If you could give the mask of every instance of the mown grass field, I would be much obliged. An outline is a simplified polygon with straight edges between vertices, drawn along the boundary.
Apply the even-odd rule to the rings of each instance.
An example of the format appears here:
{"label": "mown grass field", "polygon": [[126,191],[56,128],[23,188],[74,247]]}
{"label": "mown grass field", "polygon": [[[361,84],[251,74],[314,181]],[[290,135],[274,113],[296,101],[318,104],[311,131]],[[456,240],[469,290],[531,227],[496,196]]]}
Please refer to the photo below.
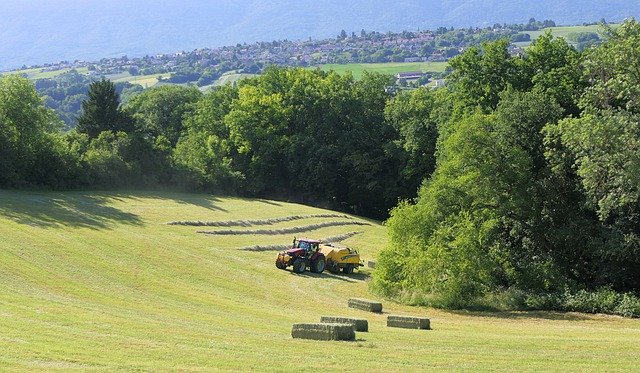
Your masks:
{"label": "mown grass field", "polygon": [[368,64],[362,63],[340,64],[327,64],[319,66],[319,68],[325,71],[333,70],[341,74],[351,72],[356,79],[361,78],[365,71],[393,75],[402,72],[416,71],[431,72],[443,72],[446,68],[448,64],[447,62],[416,62],[414,63],[372,63]]}
{"label": "mown grass field", "polygon": [[559,37],[567,38],[567,36],[573,33],[590,32],[599,33],[602,28],[598,25],[591,25],[587,26],[565,26],[545,28],[539,31],[530,31],[526,32],[531,36],[532,40],[538,37],[548,31],[550,31],[554,36]]}
{"label": "mown grass field", "polygon": [[219,77],[213,85],[218,86],[228,84],[233,84],[238,81],[243,79],[248,78],[256,77],[258,75],[254,74],[250,74],[238,73],[234,71],[230,72],[224,73],[220,78]]}
{"label": "mown grass field", "polygon": [[[587,26],[564,26],[545,28],[541,30],[537,31],[531,31],[523,32],[530,35],[532,41],[536,39],[548,31],[555,37],[560,37],[565,38],[569,43],[568,37],[570,34],[579,33],[585,33],[590,32],[600,34],[602,30],[601,25],[589,25]],[[520,42],[514,44],[521,46],[527,46],[532,42]],[[615,28],[619,25],[615,24],[612,24],[611,27]]]}
{"label": "mown grass field", "polygon": [[[111,80],[114,82],[129,82],[133,84],[139,84],[146,88],[154,86],[158,83],[160,77],[167,79],[171,76],[171,73],[158,74],[142,75],[134,76],[128,73],[121,73],[121,74],[105,76],[106,78]],[[29,79],[33,80],[49,78],[53,78],[57,76],[72,70],[68,68],[50,71],[45,71],[39,67],[35,69],[27,69],[0,73],[0,76],[13,74],[26,76]],[[88,74],[88,68],[83,67],[75,69],[79,74]]]}
{"label": "mown grass field", "polygon": [[[19,75],[23,75],[27,78],[33,80],[51,78],[70,71],[73,70],[69,68],[59,69],[60,70],[45,71],[45,69],[39,68],[35,68],[33,69],[28,69],[5,72],[0,73],[0,75],[13,75],[11,74]],[[89,70],[87,67],[81,67],[76,69],[80,74],[87,74]]]}
{"label": "mown grass field", "polygon": [[249,78],[257,77],[259,74],[251,74],[239,73],[236,71],[230,71],[223,74],[212,84],[199,87],[202,92],[207,92],[211,90],[216,87],[221,86],[228,84],[232,85],[236,83],[241,80]]}
{"label": "mown grass field", "polygon": [[157,74],[144,75],[140,75],[134,76],[127,73],[121,76],[107,77],[115,83],[122,82],[128,82],[134,84],[138,84],[145,88],[149,88],[154,86],[158,83],[161,78],[166,79],[171,78],[171,73]]}
{"label": "mown grass field", "polygon": [[[369,269],[349,276],[330,274],[295,274],[274,268],[274,251],[243,251],[242,246],[289,243],[293,235],[203,235],[195,232],[220,228],[166,225],[175,220],[226,221],[326,214],[332,212],[295,204],[191,194],[140,192],[123,193],[76,192],[56,193],[0,191],[0,370],[94,370],[209,371],[213,370],[298,371],[336,370],[379,371],[507,370],[512,371],[633,371],[639,366],[640,320],[608,316],[538,312],[498,313],[451,312],[404,306],[384,301],[384,314],[371,314],[345,307],[349,297],[376,298],[368,292]],[[372,259],[387,240],[384,225],[354,217],[309,218],[259,226],[260,230],[302,226],[325,222],[360,221],[372,224],[333,226],[305,233],[311,237],[328,237],[356,231],[361,232],[343,243],[360,250],[364,259]],[[319,321],[321,315],[367,317],[370,333],[357,333],[357,342],[318,342],[290,338],[292,323]],[[387,314],[404,314],[430,317],[433,330],[426,331],[385,328]],[[223,227],[241,231],[254,227]]]}

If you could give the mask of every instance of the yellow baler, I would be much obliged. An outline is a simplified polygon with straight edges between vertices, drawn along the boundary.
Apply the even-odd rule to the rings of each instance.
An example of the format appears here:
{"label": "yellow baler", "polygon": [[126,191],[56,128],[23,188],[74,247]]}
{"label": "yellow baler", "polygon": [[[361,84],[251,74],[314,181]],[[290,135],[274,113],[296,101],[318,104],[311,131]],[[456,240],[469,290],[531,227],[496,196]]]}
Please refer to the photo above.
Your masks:
{"label": "yellow baler", "polygon": [[344,247],[339,247],[328,244],[321,244],[319,251],[326,257],[326,268],[335,273],[339,272],[342,268],[343,273],[349,274],[353,273],[354,269],[364,265],[361,261],[360,256],[356,250]]}

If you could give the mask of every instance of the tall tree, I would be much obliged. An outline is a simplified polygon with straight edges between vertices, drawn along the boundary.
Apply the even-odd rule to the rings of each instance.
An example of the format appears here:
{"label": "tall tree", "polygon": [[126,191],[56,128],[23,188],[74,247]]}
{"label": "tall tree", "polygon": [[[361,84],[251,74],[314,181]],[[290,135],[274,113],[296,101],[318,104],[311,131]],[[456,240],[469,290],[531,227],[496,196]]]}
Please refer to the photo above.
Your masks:
{"label": "tall tree", "polygon": [[640,24],[631,18],[614,30],[608,29],[608,39],[601,47],[587,51],[584,63],[584,73],[589,85],[580,99],[582,110],[581,118],[570,118],[563,121],[553,130],[558,133],[562,144],[567,150],[566,154],[575,169],[589,207],[596,211],[603,226],[609,233],[598,257],[601,275],[597,276],[603,283],[612,283],[617,289],[637,289],[640,282],[640,187],[640,68]]}
{"label": "tall tree", "polygon": [[16,76],[0,77],[0,185],[7,186],[17,186],[25,184],[42,184],[59,185],[55,179],[58,175],[62,180],[65,169],[62,150],[61,138],[59,134],[62,124],[52,110],[46,108],[31,82],[26,79]]}
{"label": "tall tree", "polygon": [[438,126],[437,119],[433,113],[438,104],[437,95],[430,89],[423,88],[414,91],[402,92],[393,99],[389,101],[385,109],[385,116],[388,123],[398,131],[400,137],[398,141],[408,156],[407,165],[403,170],[403,176],[409,188],[416,190],[423,179],[431,175],[435,167],[435,159],[436,143],[438,136]]}
{"label": "tall tree", "polygon": [[174,147],[182,133],[183,127],[183,120],[193,112],[195,104],[202,95],[198,89],[194,87],[168,86],[163,86],[156,88],[151,88],[137,95],[127,102],[124,109],[135,121],[136,129],[153,142],[161,135],[168,140],[172,147]]}
{"label": "tall tree", "polygon": [[526,57],[519,66],[524,70],[526,77],[535,88],[546,95],[555,99],[565,111],[565,115],[577,116],[579,112],[577,102],[581,93],[585,87],[580,68],[581,56],[564,38],[554,38],[550,32],[546,32],[534,41],[527,51]]}
{"label": "tall tree", "polygon": [[503,39],[482,44],[482,49],[475,47],[470,48],[462,54],[451,59],[449,63],[454,70],[449,79],[455,96],[464,106],[473,108],[480,107],[483,111],[488,112],[495,109],[499,101],[499,94],[508,87],[518,88],[521,78],[516,65],[508,50],[509,43],[507,39]]}
{"label": "tall tree", "polygon": [[178,167],[186,172],[186,180],[199,189],[210,189],[228,191],[236,191],[243,178],[242,172],[233,168],[231,161],[236,155],[235,149],[232,145],[229,134],[229,130],[224,123],[224,117],[229,113],[232,103],[238,98],[238,89],[229,85],[217,87],[202,97],[195,105],[194,112],[184,122],[184,135],[180,137],[173,153],[173,159]]}
{"label": "tall tree", "polygon": [[525,151],[505,139],[509,138],[496,128],[496,118],[491,115],[474,114],[457,123],[455,129],[442,140],[438,155],[438,166],[431,178],[420,190],[417,202],[413,204],[405,202],[392,211],[392,216],[388,221],[391,243],[380,255],[380,265],[374,285],[387,294],[413,293],[430,296],[432,302],[445,306],[458,307],[472,305],[475,298],[491,290],[509,267],[509,263],[503,261],[503,255],[499,242],[503,219],[508,216],[521,216],[527,207],[528,190],[531,178],[529,158]]}
{"label": "tall tree", "polygon": [[130,132],[133,128],[131,119],[121,111],[119,98],[114,83],[103,78],[102,80],[91,83],[89,87],[88,98],[82,104],[82,113],[78,120],[77,129],[79,132],[88,134],[90,138],[96,138],[102,131],[123,132]]}

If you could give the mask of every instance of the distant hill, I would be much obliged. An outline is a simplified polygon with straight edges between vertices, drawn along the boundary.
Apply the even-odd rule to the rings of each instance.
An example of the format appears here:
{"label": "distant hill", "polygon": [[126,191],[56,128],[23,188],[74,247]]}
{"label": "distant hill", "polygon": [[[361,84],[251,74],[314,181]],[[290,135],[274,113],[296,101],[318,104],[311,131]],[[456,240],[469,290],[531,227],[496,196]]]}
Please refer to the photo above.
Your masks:
{"label": "distant hill", "polygon": [[408,0],[393,2],[378,0],[283,0],[277,1],[255,0],[221,0],[211,1],[189,0],[108,0],[6,0],[0,2],[0,69],[16,68],[21,66],[66,60],[93,60],[124,55],[133,56],[236,44],[237,43],[286,39],[325,38],[335,36],[343,29],[349,32],[362,30],[395,31],[436,28],[440,26],[451,27],[483,26],[498,23],[526,23],[532,16],[538,20],[552,19],[559,24],[576,24],[596,21],[603,18],[609,21],[618,21],[628,17],[640,15],[640,2],[625,0],[592,1],[560,0],[444,0],[438,1]]}

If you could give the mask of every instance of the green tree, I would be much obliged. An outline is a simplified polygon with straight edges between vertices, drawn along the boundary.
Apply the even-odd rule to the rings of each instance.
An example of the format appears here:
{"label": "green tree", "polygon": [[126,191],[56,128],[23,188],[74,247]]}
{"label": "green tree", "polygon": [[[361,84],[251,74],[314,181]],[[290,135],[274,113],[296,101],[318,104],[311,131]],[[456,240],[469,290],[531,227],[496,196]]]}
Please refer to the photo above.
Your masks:
{"label": "green tree", "polygon": [[593,256],[596,268],[591,285],[601,283],[610,284],[620,290],[637,289],[640,282],[640,258],[637,254],[640,250],[640,159],[638,151],[640,144],[640,73],[640,61],[636,58],[640,50],[640,25],[631,18],[614,30],[608,29],[608,40],[599,47],[588,51],[584,60],[584,79],[590,84],[579,99],[582,112],[580,118],[567,118],[554,127],[547,129],[556,141],[556,150],[551,154],[558,157],[557,164],[569,164],[575,171],[576,182],[583,190],[588,208],[597,213],[601,228],[606,232],[601,236],[603,242]]}
{"label": "green tree", "polygon": [[527,192],[531,180],[529,156],[523,150],[503,140],[503,134],[496,130],[496,119],[492,116],[475,114],[457,123],[454,131],[443,138],[438,160],[438,167],[432,177],[420,190],[416,204],[404,203],[392,211],[391,217],[387,222],[389,228],[391,243],[381,254],[373,287],[390,295],[407,294],[427,295],[429,303],[450,307],[472,306],[476,300],[494,287],[509,267],[509,263],[503,263],[504,254],[499,241],[502,228],[502,219],[510,215],[521,216],[527,207]]}
{"label": "green tree", "polygon": [[78,123],[76,127],[79,132],[86,133],[92,138],[97,137],[102,131],[123,132],[131,132],[133,128],[131,119],[121,111],[120,107],[119,96],[116,92],[115,84],[108,80],[102,79],[102,80],[91,83],[89,87],[88,98],[82,104],[82,114],[78,119]]}
{"label": "green tree", "polygon": [[238,191],[251,195],[288,197],[295,200],[316,203],[373,216],[384,217],[399,195],[404,195],[402,172],[407,158],[395,141],[398,137],[397,131],[384,120],[384,108],[389,97],[385,90],[392,77],[376,74],[367,74],[358,82],[351,76],[312,70],[275,68],[271,67],[259,77],[239,83],[237,88],[228,87],[219,89],[203,98],[198,104],[193,118],[187,121],[187,135],[178,142],[175,157],[179,164],[196,171],[206,185],[217,180],[232,179]]}
{"label": "green tree", "polygon": [[126,154],[131,146],[129,137],[123,132],[114,133],[110,131],[103,131],[95,138],[91,139],[87,136],[78,140],[86,142],[86,147],[82,154],[81,160],[84,166],[86,181],[88,185],[111,188],[134,185],[136,180],[140,175],[133,171],[135,166],[128,162]]}
{"label": "green tree", "polygon": [[496,41],[482,44],[483,48],[471,47],[462,54],[451,59],[449,63],[454,72],[449,76],[450,85],[458,101],[465,107],[474,108],[478,106],[485,112],[495,109],[499,101],[499,94],[510,86],[518,90],[522,78],[514,60],[509,54],[508,49],[509,42],[506,38]]}
{"label": "green tree", "polygon": [[554,38],[550,32],[546,32],[534,41],[527,50],[527,55],[520,65],[526,76],[536,89],[553,98],[565,110],[564,114],[577,116],[580,112],[577,103],[580,95],[585,88],[580,66],[581,58],[580,54],[562,38]]}
{"label": "green tree", "polygon": [[627,110],[636,113],[640,112],[640,76],[637,57],[640,52],[640,24],[632,18],[626,21],[616,29],[606,28],[605,33],[608,40],[599,47],[588,51],[583,64],[585,79],[591,83],[584,93],[581,99],[582,108],[590,113],[594,109],[602,109],[615,108]]}
{"label": "green tree", "polygon": [[185,119],[184,126],[184,133],[178,141],[173,153],[173,159],[176,165],[185,173],[187,182],[199,189],[210,189],[237,192],[244,177],[241,171],[233,168],[232,161],[236,153],[229,136],[229,131],[224,122],[224,117],[230,112],[232,102],[238,98],[238,89],[229,85],[225,85],[214,89],[202,97],[195,105],[194,112]]}
{"label": "green tree", "polygon": [[165,137],[173,148],[175,145],[182,134],[183,126],[183,120],[188,116],[192,115],[195,104],[200,98],[201,94],[197,88],[193,87],[188,88],[179,86],[160,86],[162,87],[148,89],[132,98],[124,107],[124,111],[134,119],[136,130],[154,141],[160,136]]}
{"label": "green tree", "polygon": [[353,102],[339,115],[348,119],[346,128],[341,131],[343,138],[339,152],[345,152],[340,163],[339,175],[346,175],[348,193],[346,199],[350,210],[360,214],[380,218],[387,216],[389,209],[397,203],[398,196],[411,197],[415,195],[415,190],[410,190],[407,196],[402,187],[402,176],[406,157],[397,145],[398,132],[384,120],[384,109],[389,98],[385,90],[391,83],[392,78],[386,75],[366,73],[353,87],[353,93],[347,92],[343,102]]}
{"label": "green tree", "polygon": [[399,134],[398,144],[404,149],[408,156],[407,163],[402,172],[408,188],[416,190],[423,179],[429,177],[435,168],[435,160],[436,144],[438,136],[438,123],[433,112],[439,104],[437,97],[432,90],[425,88],[398,94],[394,99],[389,101],[385,109],[385,119]]}
{"label": "green tree", "polygon": [[[0,77],[0,185],[7,186],[18,186],[26,184],[45,185],[65,185],[67,176],[65,163],[74,163],[63,150],[63,145],[59,132],[62,127],[62,123],[55,115],[52,110],[46,108],[31,82],[26,79],[16,76]],[[60,180],[56,180],[56,176],[60,176]]]}

